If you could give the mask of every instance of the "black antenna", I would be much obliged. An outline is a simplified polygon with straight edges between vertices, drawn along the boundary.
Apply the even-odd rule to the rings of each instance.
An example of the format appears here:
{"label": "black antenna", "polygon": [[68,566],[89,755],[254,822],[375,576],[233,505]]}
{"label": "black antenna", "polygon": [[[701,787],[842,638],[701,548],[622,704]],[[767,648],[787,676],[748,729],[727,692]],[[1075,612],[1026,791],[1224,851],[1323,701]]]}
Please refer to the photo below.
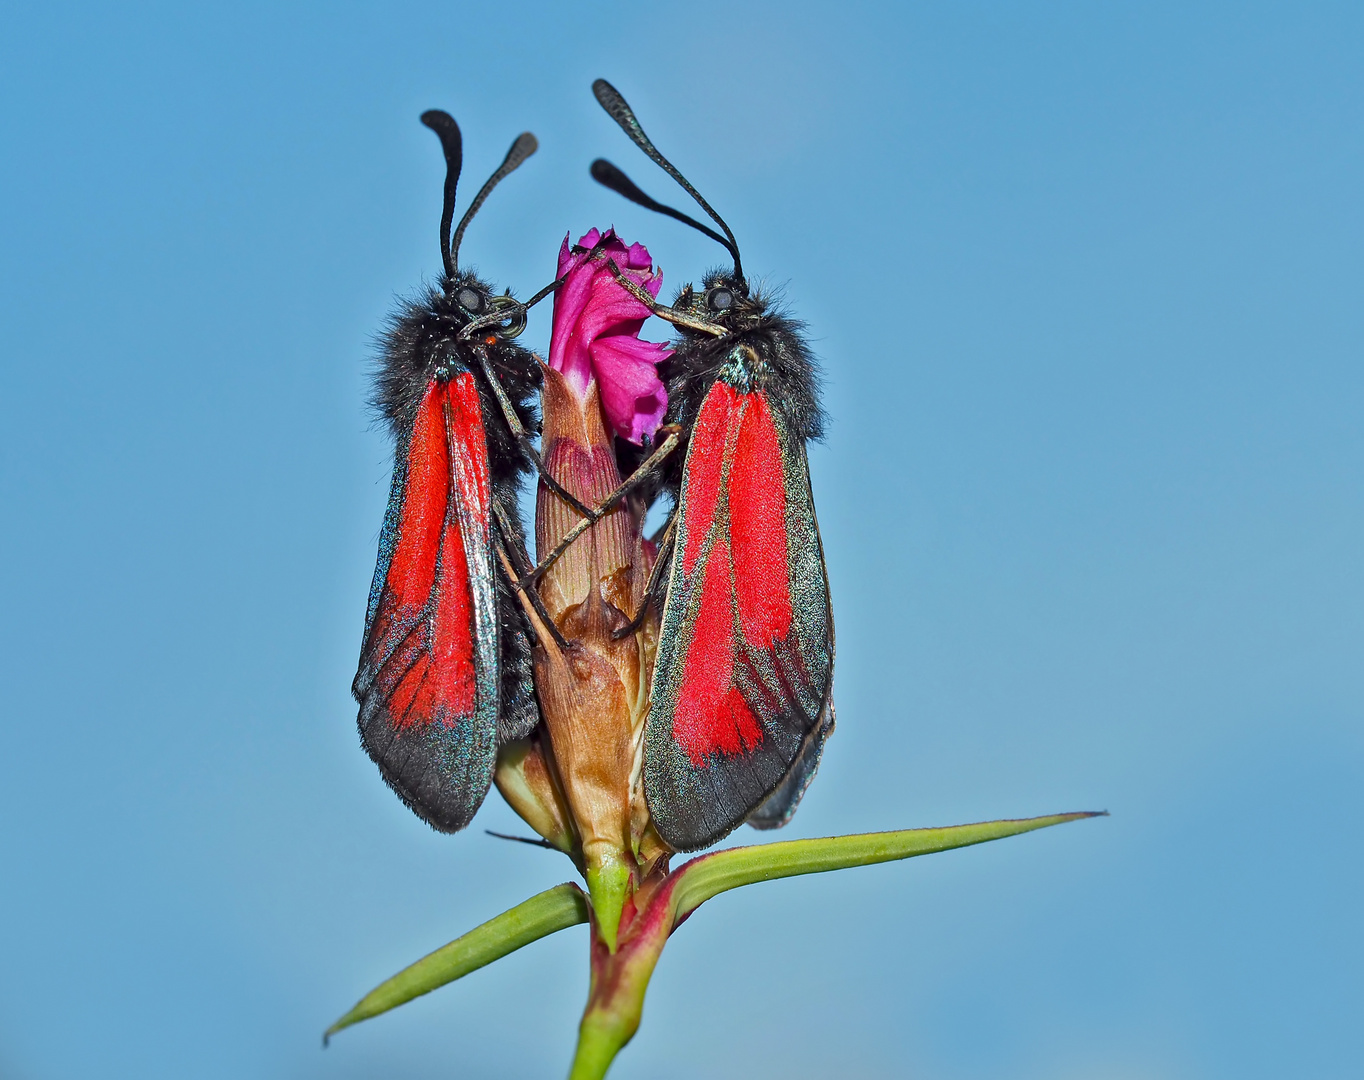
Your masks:
{"label": "black antenna", "polygon": [[723,235],[674,208],[661,204],[638,188],[623,171],[607,160],[599,158],[590,165],[590,173],[594,180],[633,202],[646,208],[673,218],[694,228],[728,248],[730,244]]}
{"label": "black antenna", "polygon": [[676,168],[657,150],[644,132],[631,108],[617,90],[605,79],[596,79],[592,86],[593,93],[602,107],[617,123],[632,141],[675,180],[721,228],[728,240],[722,241],[734,259],[734,275],[738,283],[744,284],[738,245],[733,233],[724,221]]}
{"label": "black antenna", "polygon": [[458,262],[458,254],[463,235],[469,223],[492,191],[503,179],[517,168],[538,149],[538,142],[533,134],[524,131],[515,140],[503,162],[482,187],[461,220],[455,232],[451,248],[450,262],[457,270]]}
{"label": "black antenna", "polygon": [[440,229],[441,252],[446,275],[453,276],[455,265],[450,252],[449,239],[458,182],[462,167],[462,138],[460,130],[454,119],[447,112],[432,109],[423,113],[420,118],[422,123],[434,131],[440,139],[446,160],[447,170],[444,186],[444,198]]}

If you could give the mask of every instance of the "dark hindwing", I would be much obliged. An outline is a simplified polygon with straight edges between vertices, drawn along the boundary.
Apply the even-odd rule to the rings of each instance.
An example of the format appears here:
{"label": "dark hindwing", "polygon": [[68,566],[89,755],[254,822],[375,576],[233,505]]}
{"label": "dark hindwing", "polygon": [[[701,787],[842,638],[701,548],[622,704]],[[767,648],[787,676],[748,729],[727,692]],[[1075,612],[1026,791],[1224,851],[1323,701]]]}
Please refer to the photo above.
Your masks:
{"label": "dark hindwing", "polygon": [[756,824],[774,826],[788,818],[813,772],[832,721],[833,632],[828,588],[802,436],[764,389],[741,391],[722,379],[712,382],[693,425],[677,503],[676,535],[646,730],[645,785],[652,818],[662,838],[679,850],[694,850],[714,842],[760,809]]}
{"label": "dark hindwing", "polygon": [[[500,663],[501,697],[498,725],[498,746],[527,737],[542,718],[533,680],[532,636],[524,610],[508,578],[499,565],[495,565],[496,587],[500,616]],[[511,536],[503,535],[499,528],[499,542],[509,547],[515,546],[524,552],[525,540],[519,533]],[[506,499],[504,505],[516,506],[514,499]]]}
{"label": "dark hindwing", "polygon": [[472,375],[466,371],[447,382],[429,381],[399,448],[370,601],[360,665],[352,689],[360,705],[359,726],[362,743],[390,785],[417,814],[440,831],[455,831],[467,825],[489,789],[496,754],[499,705],[500,615],[494,575],[488,448],[478,387]]}

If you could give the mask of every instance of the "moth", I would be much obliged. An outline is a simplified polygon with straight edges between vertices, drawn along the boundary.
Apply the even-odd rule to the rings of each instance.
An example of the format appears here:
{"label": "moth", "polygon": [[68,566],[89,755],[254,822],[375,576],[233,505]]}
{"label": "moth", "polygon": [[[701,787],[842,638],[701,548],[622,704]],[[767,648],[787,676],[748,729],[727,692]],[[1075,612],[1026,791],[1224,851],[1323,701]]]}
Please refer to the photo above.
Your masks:
{"label": "moth", "polygon": [[[662,596],[661,627],[645,730],[644,775],[646,797],[657,832],[676,850],[695,850],[717,841],[744,821],[764,829],[788,822],[815,773],[834,720],[832,693],[834,634],[828,580],[811,489],[806,443],[824,432],[817,367],[799,324],[745,279],[738,244],[728,225],[646,136],[633,111],[616,89],[600,78],[592,86],[598,102],[640,149],[682,186],[721,232],[651,198],[610,162],[598,158],[590,168],[594,178],[628,199],[690,225],[726,247],[733,267],[709,272],[698,289],[688,285],[664,308],[620,274],[620,283],[678,331],[665,379],[670,400],[657,448],[629,481],[653,496],[671,494],[674,510],[663,535],[649,594]],[[685,441],[685,457],[672,452]]]}
{"label": "moth", "polygon": [[353,685],[361,742],[391,787],[413,811],[439,831],[454,832],[467,825],[490,789],[498,746],[527,735],[541,717],[532,681],[531,632],[510,587],[506,561],[519,568],[527,560],[515,507],[520,479],[539,462],[525,432],[537,423],[531,399],[540,382],[538,360],[513,340],[526,328],[526,307],[553,289],[553,284],[524,305],[457,264],[464,231],[495,186],[538,149],[534,136],[523,132],[467,209],[452,238],[450,232],[462,162],[461,130],[449,113],[431,109],[420,119],[440,137],[447,165],[440,233],[443,272],[438,285],[399,305],[382,338],[373,402],[395,441],[391,487],[368,604],[361,656]]}

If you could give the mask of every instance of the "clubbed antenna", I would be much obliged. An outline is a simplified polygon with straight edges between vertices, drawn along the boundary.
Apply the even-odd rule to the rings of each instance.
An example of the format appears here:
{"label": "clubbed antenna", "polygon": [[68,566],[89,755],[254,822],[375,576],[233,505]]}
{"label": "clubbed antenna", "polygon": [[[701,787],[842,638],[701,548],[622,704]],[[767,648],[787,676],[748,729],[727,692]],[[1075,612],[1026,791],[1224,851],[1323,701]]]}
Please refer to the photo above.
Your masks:
{"label": "clubbed antenna", "polygon": [[502,163],[482,187],[461,220],[455,232],[446,271],[452,275],[458,264],[458,253],[463,235],[469,223],[495,187],[538,149],[538,142],[534,135],[524,131],[515,140]]}
{"label": "clubbed antenna", "polygon": [[462,138],[460,130],[454,119],[447,112],[432,109],[423,113],[420,118],[422,123],[432,129],[440,139],[447,164],[440,232],[441,255],[447,276],[452,276],[456,270],[449,243],[457,186],[462,168]]}
{"label": "clubbed antenna", "polygon": [[590,173],[594,180],[639,205],[682,222],[694,228],[728,248],[728,241],[723,235],[674,208],[661,204],[645,193],[621,170],[609,161],[600,158],[591,163]]}
{"label": "clubbed antenna", "polygon": [[[722,229],[727,239],[722,240],[712,232],[707,231],[728,249],[734,261],[734,277],[739,284],[744,284],[738,245],[733,233],[724,221],[676,168],[659,152],[646,135],[629,105],[616,89],[604,79],[596,79],[592,86],[593,92],[600,105],[617,123],[632,141],[673,178]],[[674,210],[669,215],[699,226]],[[634,198],[623,190],[615,188],[628,198]],[[639,189],[630,184],[631,188],[643,196]],[[662,204],[656,204],[650,209],[658,209]],[[662,208],[659,212],[668,212],[668,208]]]}

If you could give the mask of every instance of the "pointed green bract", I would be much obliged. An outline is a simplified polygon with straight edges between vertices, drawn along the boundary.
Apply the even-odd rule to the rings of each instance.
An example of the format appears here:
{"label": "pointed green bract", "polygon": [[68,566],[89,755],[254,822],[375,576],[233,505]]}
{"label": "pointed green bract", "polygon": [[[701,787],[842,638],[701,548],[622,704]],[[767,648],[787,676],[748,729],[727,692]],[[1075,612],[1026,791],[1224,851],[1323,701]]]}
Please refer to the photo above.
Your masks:
{"label": "pointed green bract", "polygon": [[702,856],[677,870],[672,900],[676,919],[680,919],[707,900],[723,892],[760,881],[880,863],[977,844],[1083,818],[1099,816],[1107,812],[1078,812],[1021,819],[1010,819],[951,827],[905,830],[790,841],[730,849]]}
{"label": "pointed green bract", "polygon": [[337,1031],[382,1013],[461,977],[547,935],[588,920],[587,901],[580,888],[572,883],[565,883],[536,895],[417,961],[371,991],[325,1032],[324,1042]]}

